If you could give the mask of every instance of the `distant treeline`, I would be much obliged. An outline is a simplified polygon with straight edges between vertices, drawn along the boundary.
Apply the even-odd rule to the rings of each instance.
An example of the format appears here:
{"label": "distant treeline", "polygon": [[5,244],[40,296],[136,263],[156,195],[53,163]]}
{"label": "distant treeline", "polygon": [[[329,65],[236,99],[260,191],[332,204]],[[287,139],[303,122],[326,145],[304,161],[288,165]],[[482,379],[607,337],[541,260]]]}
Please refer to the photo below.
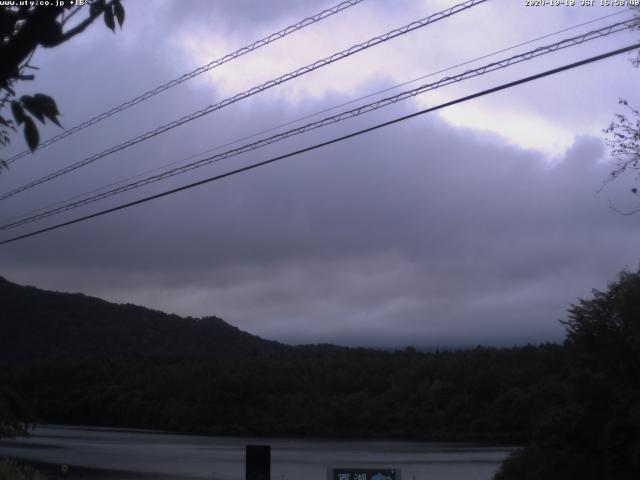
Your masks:
{"label": "distant treeline", "polygon": [[0,279],[3,314],[0,321],[0,417],[3,417],[3,398],[20,398],[21,416],[30,409],[37,420],[47,422],[148,428],[229,435],[279,435],[354,438],[398,438],[422,440],[474,440],[526,442],[527,448],[512,455],[498,475],[498,479],[638,479],[640,470],[640,274],[623,272],[606,292],[594,292],[594,299],[582,301],[570,309],[565,345],[546,345],[511,348],[485,348],[425,353],[408,348],[398,352],[324,345],[293,347],[267,341],[241,331],[216,318],[186,319],[130,305],[116,305],[81,295],[62,294],[21,287]]}
{"label": "distant treeline", "polygon": [[410,349],[398,352],[335,348],[327,346],[303,347],[238,359],[153,359],[137,358],[34,361],[1,369],[0,380],[31,400],[40,419],[46,422],[153,428],[176,431],[247,435],[283,435],[337,437],[385,437],[460,440],[478,439],[522,441],[536,415],[562,399],[566,360],[562,347],[550,345],[499,350],[482,348],[451,353],[419,353]]}

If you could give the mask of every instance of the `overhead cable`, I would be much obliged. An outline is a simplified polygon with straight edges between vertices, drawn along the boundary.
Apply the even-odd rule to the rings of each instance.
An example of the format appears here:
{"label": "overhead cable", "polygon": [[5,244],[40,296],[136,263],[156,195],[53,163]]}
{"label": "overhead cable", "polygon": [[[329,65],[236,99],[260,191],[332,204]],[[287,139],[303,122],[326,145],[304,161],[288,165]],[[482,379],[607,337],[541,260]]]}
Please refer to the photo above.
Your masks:
{"label": "overhead cable", "polygon": [[546,71],[488,89],[428,108],[345,135],[301,149],[240,168],[179,187],[107,209],[54,225],[4,240],[0,242],[0,246],[31,237],[54,230],[138,205],[183,191],[216,181],[270,164],[352,138],[441,109],[494,93],[552,75],[640,48],[640,43],[632,45]]}
{"label": "overhead cable", "polygon": [[335,123],[383,108],[396,103],[445,86],[479,76],[570,47],[626,30],[637,27],[640,22],[636,19],[629,19],[545,46],[542,46],[526,52],[451,76],[445,77],[435,82],[422,85],[410,90],[331,116],[289,130],[179,167],[85,198],[80,200],[8,223],[0,226],[4,230],[14,228],[99,201],[135,189],[235,156]]}
{"label": "overhead cable", "polygon": [[599,17],[556,31],[515,44],[483,55],[407,81],[387,87],[327,108],[297,118],[244,136],[187,156],[119,180],[92,189],[35,209],[14,216],[6,221],[7,223],[30,216],[35,214],[103,190],[125,183],[171,166],[183,163],[201,156],[239,143],[283,128],[357,102],[365,99],[373,97],[434,76],[496,55],[526,45],[590,24],[615,16],[627,13],[633,9],[629,8]]}
{"label": "overhead cable", "polygon": [[[314,24],[364,1],[365,0],[347,0],[314,15],[306,18],[277,32],[273,33],[235,51],[212,61],[166,83],[158,86],[136,97],[93,117],[42,142],[37,146],[38,151],[84,129],[96,124],[116,114],[199,75],[283,38],[310,25]],[[27,149],[9,158],[5,163],[10,164],[32,152]]]}
{"label": "overhead cable", "polygon": [[39,178],[0,195],[0,201],[65,174],[69,173],[109,155],[156,136],[174,128],[213,112],[241,100],[338,61],[364,50],[431,24],[478,5],[488,0],[468,0],[464,2],[376,37],[329,56],[276,78],[212,105],[140,135],[127,141],[61,169]]}

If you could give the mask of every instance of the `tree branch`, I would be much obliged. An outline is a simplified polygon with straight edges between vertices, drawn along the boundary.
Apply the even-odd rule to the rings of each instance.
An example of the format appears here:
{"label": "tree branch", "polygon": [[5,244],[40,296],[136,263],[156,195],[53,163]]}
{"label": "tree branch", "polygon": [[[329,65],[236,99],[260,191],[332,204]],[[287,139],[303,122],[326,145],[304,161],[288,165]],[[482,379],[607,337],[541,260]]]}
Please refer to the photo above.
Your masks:
{"label": "tree branch", "polygon": [[609,199],[609,208],[615,212],[621,215],[628,216],[632,216],[637,214],[640,213],[640,208],[634,210],[626,211],[621,210],[617,207],[616,207],[614,203]]}
{"label": "tree branch", "polygon": [[67,41],[72,38],[76,35],[82,32],[99,16],[108,8],[110,8],[113,3],[113,0],[104,5],[104,7],[100,9],[93,14],[90,13],[89,17],[84,20],[80,23],[68,31],[63,33],[59,40],[47,47],[52,47],[57,46]]}
{"label": "tree branch", "polygon": [[69,21],[72,17],[82,9],[82,6],[78,6],[69,14],[62,19],[61,24],[64,26],[65,23]]}

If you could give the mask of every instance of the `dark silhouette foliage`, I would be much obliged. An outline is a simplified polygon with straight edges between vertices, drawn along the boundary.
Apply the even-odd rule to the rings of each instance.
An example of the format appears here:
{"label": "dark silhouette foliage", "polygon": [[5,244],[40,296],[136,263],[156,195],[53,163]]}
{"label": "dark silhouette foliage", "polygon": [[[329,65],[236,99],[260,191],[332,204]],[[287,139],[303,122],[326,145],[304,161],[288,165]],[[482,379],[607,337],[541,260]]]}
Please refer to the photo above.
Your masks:
{"label": "dark silhouette foliage", "polygon": [[570,369],[562,401],[544,413],[533,429],[531,440],[525,449],[514,454],[504,465],[496,480],[525,479],[556,479],[579,478],[584,480],[631,479],[640,478],[640,272],[632,273],[624,271],[604,292],[594,290],[592,299],[581,300],[569,309],[565,347]]}
{"label": "dark silhouette foliage", "polygon": [[[87,0],[81,7],[70,0],[57,5],[52,1],[48,6],[41,2],[15,2],[16,5],[0,5],[0,82],[0,147],[5,146],[10,142],[10,131],[16,132],[20,126],[27,144],[32,152],[36,149],[41,139],[34,118],[43,124],[48,120],[60,126],[58,118],[60,114],[53,98],[42,93],[27,95],[16,98],[15,86],[17,82],[33,80],[36,67],[29,62],[38,47],[51,48],[59,46],[82,32],[102,14],[106,26],[115,32],[116,19],[121,29],[125,18],[125,12],[120,0]],[[4,111],[10,106],[12,118]],[[6,167],[5,161],[0,160],[0,168]],[[78,12],[85,17],[77,17]]]}
{"label": "dark silhouette foliage", "polygon": [[[614,163],[614,169],[611,173],[608,181],[611,181],[626,174],[631,174],[640,175],[640,111],[630,106],[626,100],[622,99],[618,102],[625,107],[626,113],[616,113],[614,119],[604,131],[608,136],[607,141]],[[614,206],[614,209],[620,213],[630,215],[635,214],[640,212],[640,208],[635,208],[627,211],[623,211]],[[630,192],[638,199],[640,199],[640,194],[637,187],[633,187]]]}
{"label": "dark silhouette foliage", "polygon": [[[618,103],[623,106],[625,111],[616,113],[613,120],[603,132],[607,135],[607,141],[614,164],[614,168],[606,182],[612,181],[626,174],[640,175],[640,111],[629,104],[627,100],[621,98]],[[640,207],[624,210],[620,209],[614,205],[610,205],[614,210],[625,215],[632,215],[640,212]],[[631,60],[635,68],[640,67],[640,52],[639,50]],[[637,187],[633,187],[630,193],[640,201],[640,195]],[[637,12],[636,17],[640,20],[640,6],[634,6],[633,9]]]}

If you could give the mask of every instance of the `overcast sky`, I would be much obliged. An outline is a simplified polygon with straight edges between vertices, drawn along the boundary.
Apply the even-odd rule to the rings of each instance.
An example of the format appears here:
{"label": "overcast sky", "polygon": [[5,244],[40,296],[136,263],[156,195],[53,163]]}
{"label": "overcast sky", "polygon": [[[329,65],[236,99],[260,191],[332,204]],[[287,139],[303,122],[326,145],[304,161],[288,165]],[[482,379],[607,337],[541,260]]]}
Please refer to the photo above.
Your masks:
{"label": "overcast sky", "polygon": [[[640,216],[623,216],[611,210],[637,207],[629,190],[634,178],[625,178],[601,188],[612,167],[602,132],[616,113],[620,96],[640,106],[639,75],[626,54],[430,114],[270,165],[120,212],[0,247],[0,275],[14,282],[137,304],[183,315],[215,315],[251,333],[286,342],[386,346],[508,345],[561,340],[567,307],[596,288],[602,289],[624,268],[636,269],[640,262]],[[0,220],[5,220],[355,99],[605,15],[617,15],[424,79],[425,83],[616,22],[631,16],[616,7],[526,7],[524,0],[493,0],[230,106],[0,203]],[[156,1],[125,3],[127,15],[124,30],[113,34],[100,22],[60,48],[38,51],[32,62],[40,67],[36,81],[21,86],[21,93],[45,92],[56,98],[66,128],[337,2],[292,0]],[[303,65],[455,4],[457,0],[365,0],[362,4],[196,78],[16,163],[0,177],[0,191],[8,190]],[[374,113],[315,131],[64,215],[0,233],[2,239],[281,154],[512,80],[639,41],[638,31],[618,34],[432,92]],[[22,150],[25,144],[18,135],[4,157]],[[55,126],[41,129],[43,139],[60,132]]]}

